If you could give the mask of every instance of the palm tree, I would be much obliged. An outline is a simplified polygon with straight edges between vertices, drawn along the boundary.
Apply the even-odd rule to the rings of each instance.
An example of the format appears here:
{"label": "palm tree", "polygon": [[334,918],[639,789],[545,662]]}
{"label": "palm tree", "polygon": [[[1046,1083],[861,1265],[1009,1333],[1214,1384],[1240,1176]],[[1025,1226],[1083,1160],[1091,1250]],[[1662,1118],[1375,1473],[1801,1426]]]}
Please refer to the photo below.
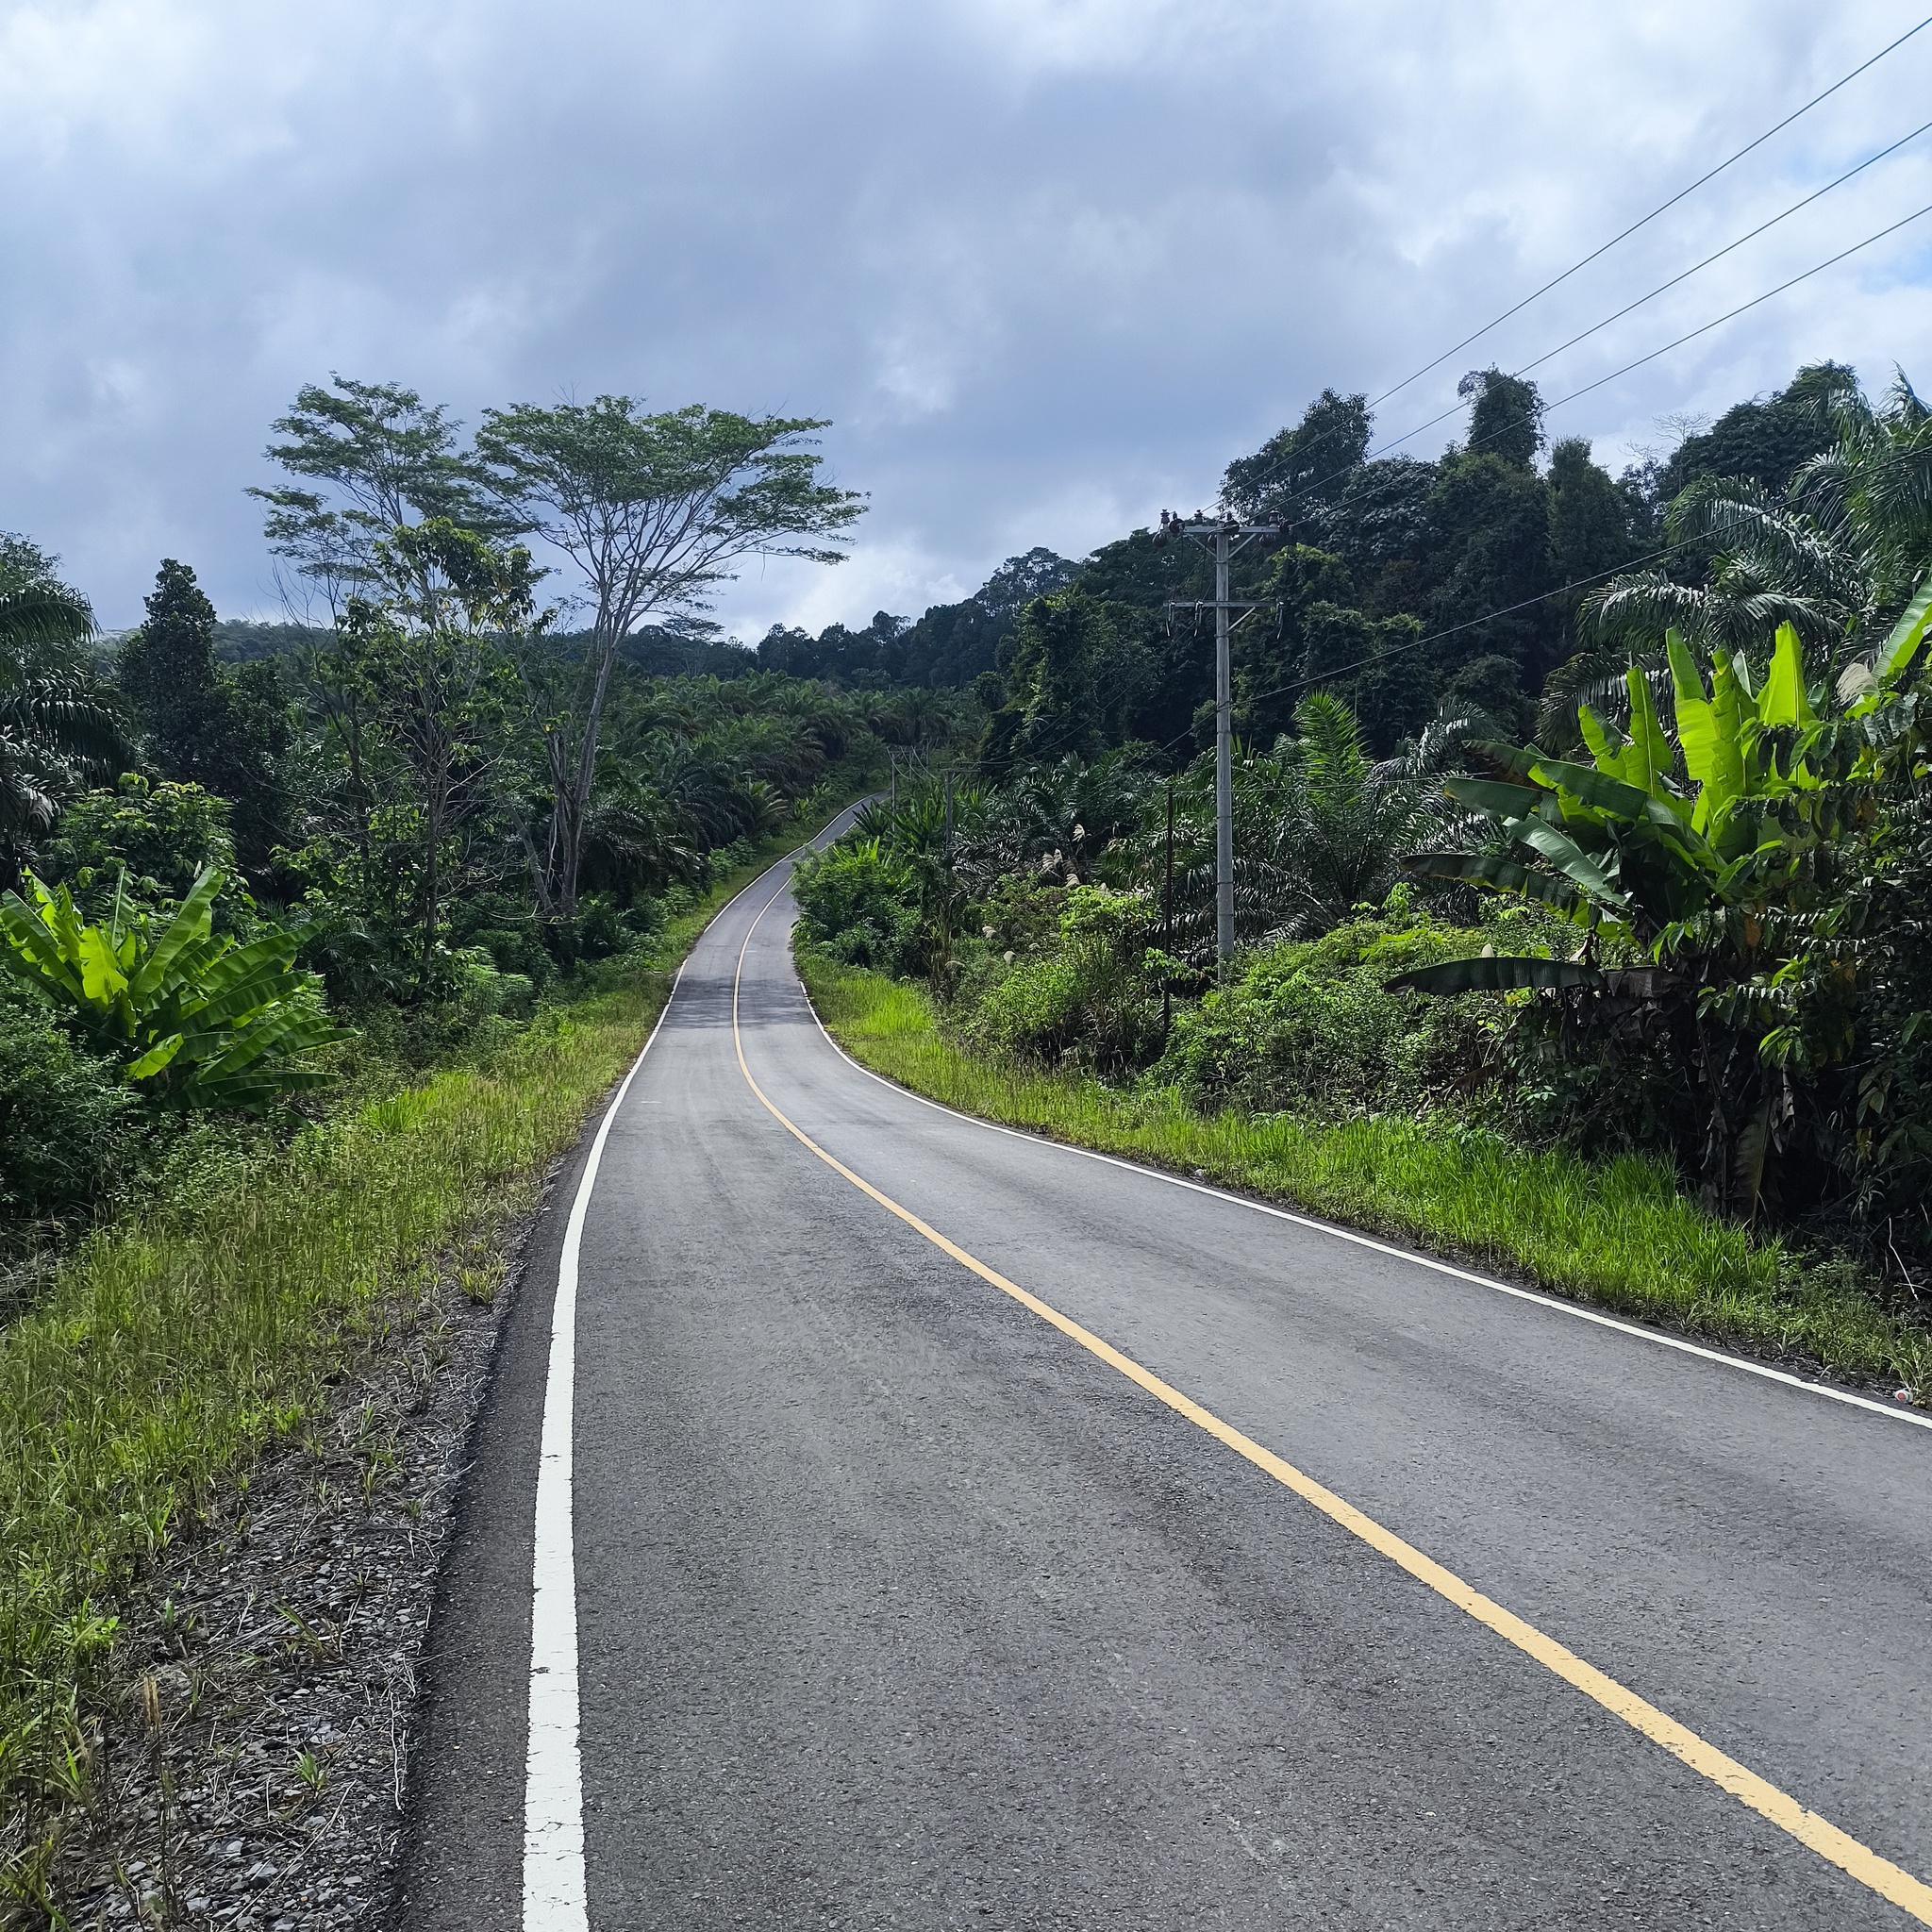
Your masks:
{"label": "palm tree", "polygon": [[51,825],[62,800],[105,768],[125,748],[120,732],[82,662],[80,648],[93,633],[92,612],[80,594],[0,550],[0,847],[16,865],[25,841]]}
{"label": "palm tree", "polygon": [[1664,528],[1671,542],[1709,544],[1714,552],[1707,584],[1683,584],[1660,570],[1619,578],[1584,601],[1583,621],[1601,645],[1578,673],[1622,673],[1632,641],[1654,653],[1667,629],[1675,626],[1695,647],[1760,650],[1783,622],[1792,624],[1813,661],[1824,663],[1834,675],[1885,636],[1932,563],[1932,415],[1901,373],[1876,410],[1848,378],[1816,384],[1812,405],[1833,445],[1800,466],[1781,498],[1744,479],[1706,477],[1693,482],[1672,503]]}
{"label": "palm tree", "polygon": [[[1374,762],[1362,746],[1358,724],[1345,704],[1319,691],[1304,699],[1295,713],[1296,735],[1282,737],[1271,755],[1242,753],[1236,758],[1233,811],[1236,933],[1243,945],[1316,938],[1345,922],[1362,906],[1379,907],[1402,876],[1401,858],[1441,837],[1446,808],[1440,791],[1440,774],[1474,728],[1468,720],[1438,721],[1407,754]],[[1212,757],[1204,757],[1174,781],[1174,951],[1197,966],[1211,961],[1214,937],[1214,779]],[[1158,897],[1164,886],[1165,815],[1148,815],[1131,847],[1134,876]]]}

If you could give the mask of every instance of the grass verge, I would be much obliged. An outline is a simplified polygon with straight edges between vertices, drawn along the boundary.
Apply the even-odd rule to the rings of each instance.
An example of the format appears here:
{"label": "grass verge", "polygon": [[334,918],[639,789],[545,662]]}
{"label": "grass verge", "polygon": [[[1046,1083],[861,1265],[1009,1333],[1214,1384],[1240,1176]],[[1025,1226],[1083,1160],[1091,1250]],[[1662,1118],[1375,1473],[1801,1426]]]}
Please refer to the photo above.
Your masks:
{"label": "grass verge", "polygon": [[115,1595],[195,1516],[213,1486],[274,1440],[301,1430],[334,1376],[387,1339],[440,1269],[486,1273],[507,1225],[535,1199],[543,1170],[575,1141],[594,1106],[638,1052],[667,999],[674,971],[717,908],[798,840],[796,827],[716,884],[701,904],[667,926],[636,974],[571,1006],[548,1010],[478,1066],[450,1068],[302,1133],[270,1163],[248,1167],[186,1207],[155,1209],[91,1233],[62,1264],[35,1306],[0,1337],[0,1794],[13,1817],[7,1839],[42,1801],[84,1799],[89,1768],[77,1716],[112,1652]]}
{"label": "grass verge", "polygon": [[1756,1241],[1740,1226],[1710,1217],[1679,1192],[1668,1165],[1640,1157],[1595,1162],[1560,1150],[1531,1151],[1452,1122],[1381,1115],[1331,1125],[1285,1115],[1199,1114],[1170,1089],[1114,1090],[1095,1080],[970,1057],[944,1037],[924,990],[836,963],[808,945],[798,946],[797,961],[817,1010],[834,1038],[861,1064],[959,1110],[1292,1204],[1314,1214],[1435,1249],[1639,1319],[1812,1364],[1861,1381],[1907,1386],[1922,1402],[1932,1380],[1932,1336],[1888,1312],[1839,1269],[1805,1265],[1778,1241]]}

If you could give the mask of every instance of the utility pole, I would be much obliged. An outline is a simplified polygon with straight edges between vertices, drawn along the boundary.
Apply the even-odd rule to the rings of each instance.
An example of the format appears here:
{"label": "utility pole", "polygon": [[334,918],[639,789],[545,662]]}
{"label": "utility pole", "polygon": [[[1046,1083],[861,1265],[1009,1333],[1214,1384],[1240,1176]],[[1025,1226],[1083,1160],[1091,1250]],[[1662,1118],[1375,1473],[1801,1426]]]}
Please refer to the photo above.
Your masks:
{"label": "utility pole", "polygon": [[[1171,772],[1167,778],[1165,862],[1162,903],[1163,920],[1162,949],[1171,961],[1173,955],[1173,844],[1174,824],[1174,779]],[[1171,1023],[1172,973],[1163,971],[1162,991],[1162,1041],[1168,1040]]]}
{"label": "utility pole", "polygon": [[1236,519],[1209,520],[1198,513],[1190,521],[1163,510],[1161,520],[1161,541],[1188,538],[1212,551],[1216,567],[1215,596],[1211,606],[1170,604],[1170,610],[1213,608],[1216,622],[1216,952],[1218,975],[1224,983],[1235,948],[1232,813],[1230,639],[1232,626],[1258,608],[1279,608],[1274,601],[1236,601],[1229,596],[1232,557],[1254,541],[1279,536],[1280,525],[1247,525]]}

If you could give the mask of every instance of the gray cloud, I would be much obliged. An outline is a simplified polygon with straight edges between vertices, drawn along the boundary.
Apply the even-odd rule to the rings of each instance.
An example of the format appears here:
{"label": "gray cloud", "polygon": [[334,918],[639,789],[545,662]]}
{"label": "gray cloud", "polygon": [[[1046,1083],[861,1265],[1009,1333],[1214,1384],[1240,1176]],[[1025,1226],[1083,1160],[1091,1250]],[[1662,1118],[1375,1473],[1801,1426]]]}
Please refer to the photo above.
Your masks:
{"label": "gray cloud", "polygon": [[[1167,4],[1167,0],[710,6],[323,4],[304,9],[121,0],[0,8],[0,256],[9,270],[0,313],[0,521],[59,549],[108,623],[129,622],[162,553],[193,561],[225,614],[273,609],[274,587],[244,484],[263,479],[267,426],[300,382],[332,371],[409,382],[472,418],[487,403],[607,391],[832,417],[825,445],[841,480],[873,494],[858,555],[836,573],[781,564],[747,573],[720,612],[747,637],[775,619],[862,618],[970,590],[1002,555],[1040,541],[1074,554],[1172,504],[1206,501],[1224,464],[1293,416],[1323,384],[1382,389],[1910,25],[1892,6],[1647,6]],[[1871,380],[1926,362],[1928,222],[1552,419],[1617,456],[1672,409],[1713,411],[1825,353],[1852,358]],[[1381,412],[1390,434],[1436,413],[1465,365],[1527,359],[1915,124],[1932,70],[1932,31],[1717,185]],[[1932,139],[1539,374],[1557,397],[1932,198]]]}

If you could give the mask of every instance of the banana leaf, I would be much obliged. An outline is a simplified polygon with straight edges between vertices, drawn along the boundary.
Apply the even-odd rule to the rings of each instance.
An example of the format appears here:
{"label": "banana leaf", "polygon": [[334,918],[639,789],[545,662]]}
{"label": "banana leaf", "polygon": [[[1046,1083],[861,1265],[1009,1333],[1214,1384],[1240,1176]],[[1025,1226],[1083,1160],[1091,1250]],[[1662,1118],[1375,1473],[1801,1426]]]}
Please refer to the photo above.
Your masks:
{"label": "banana leaf", "polygon": [[1455,801],[1507,822],[1528,817],[1537,810],[1546,794],[1535,786],[1524,786],[1479,778],[1451,778],[1444,781],[1444,791]]}
{"label": "banana leaf", "polygon": [[1878,656],[1876,673],[1879,683],[1890,683],[1907,669],[1932,628],[1932,575],[1928,575],[1898,621]]}
{"label": "banana leaf", "polygon": [[1518,841],[1544,858],[1589,898],[1615,913],[1621,919],[1628,916],[1628,900],[1599,865],[1565,833],[1538,820],[1511,827]]}
{"label": "banana leaf", "polygon": [[1757,700],[1758,723],[1769,727],[1807,725],[1817,722],[1806,691],[1802,653],[1796,632],[1789,623],[1779,624],[1770,672]]}
{"label": "banana leaf", "polygon": [[1583,987],[1599,990],[1606,984],[1601,971],[1579,962],[1554,960],[1541,958],[1487,956],[1448,961],[1412,970],[1387,981],[1387,990],[1449,995],[1476,991],[1546,990],[1569,987]]}
{"label": "banana leaf", "polygon": [[1402,860],[1405,869],[1423,875],[1481,884],[1541,901],[1573,916],[1583,910],[1586,901],[1568,881],[1527,867],[1499,855],[1436,852],[1417,852]]}
{"label": "banana leaf", "polygon": [[192,942],[207,938],[210,926],[212,902],[225,880],[221,871],[209,866],[199,874],[168,927],[161,934],[130,981],[129,997],[137,1003],[155,998],[162,990],[170,968]]}

